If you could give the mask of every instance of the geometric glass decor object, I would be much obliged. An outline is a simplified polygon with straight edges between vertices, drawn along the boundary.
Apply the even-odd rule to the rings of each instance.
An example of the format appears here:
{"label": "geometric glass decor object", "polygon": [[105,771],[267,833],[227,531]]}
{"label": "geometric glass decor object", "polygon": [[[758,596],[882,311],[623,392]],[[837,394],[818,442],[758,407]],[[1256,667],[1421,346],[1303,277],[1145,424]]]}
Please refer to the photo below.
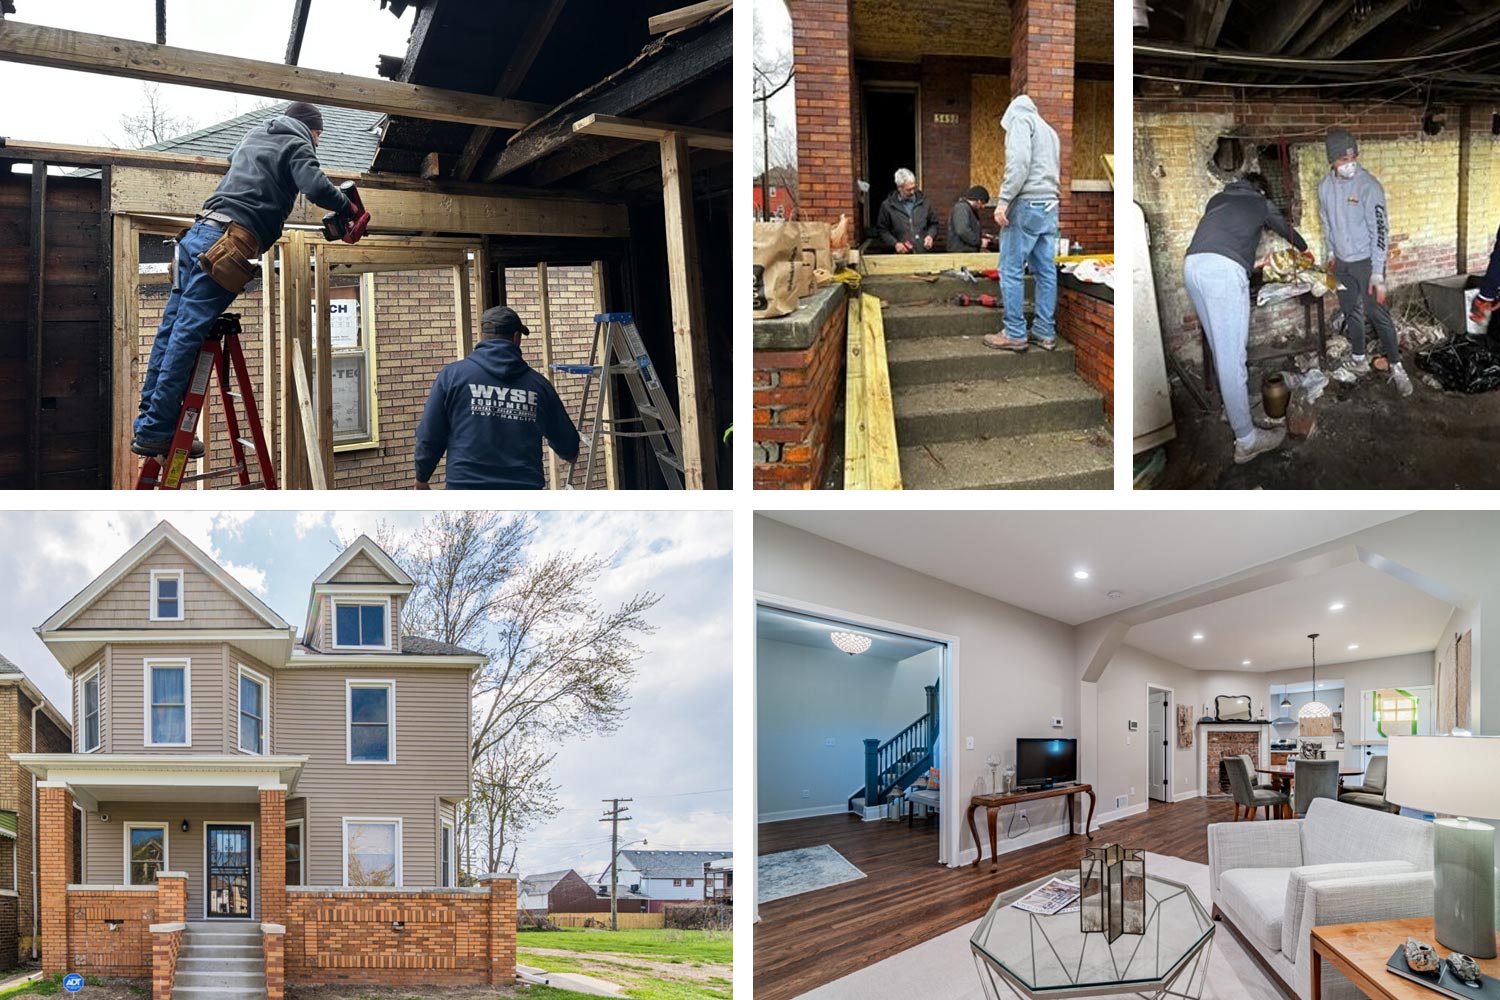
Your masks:
{"label": "geometric glass decor object", "polygon": [[1086,849],[1080,864],[1080,930],[1085,933],[1101,932],[1111,944],[1123,934],[1143,934],[1145,929],[1146,885],[1144,851],[1115,844]]}
{"label": "geometric glass decor object", "polygon": [[1107,877],[1106,873],[1111,845],[1086,848],[1080,863],[1080,930],[1085,933],[1103,932],[1108,928]]}

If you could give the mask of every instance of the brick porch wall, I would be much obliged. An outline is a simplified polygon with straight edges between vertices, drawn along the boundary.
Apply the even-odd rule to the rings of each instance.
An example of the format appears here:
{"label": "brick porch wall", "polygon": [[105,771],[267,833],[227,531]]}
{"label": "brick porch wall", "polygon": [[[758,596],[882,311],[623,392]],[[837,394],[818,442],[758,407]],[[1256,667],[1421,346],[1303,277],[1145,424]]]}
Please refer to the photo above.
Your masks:
{"label": "brick porch wall", "polygon": [[[84,975],[149,978],[153,976],[153,944],[149,926],[157,922],[159,900],[156,886],[127,889],[95,887],[69,889],[62,893],[64,940],[49,953],[44,951],[44,970],[50,972],[77,972]],[[44,887],[43,904],[43,933],[44,947],[53,931],[48,926],[48,898]],[[63,965],[54,967],[60,953]]]}
{"label": "brick porch wall", "polygon": [[260,867],[260,911],[262,921],[277,924],[285,923],[287,906],[284,863],[273,863],[274,859],[285,857],[285,791],[278,789],[262,789],[259,794],[260,821],[258,826],[259,856],[267,860]]}
{"label": "brick porch wall", "polygon": [[1057,326],[1059,334],[1075,347],[1075,372],[1104,396],[1104,416],[1113,424],[1114,356],[1114,304],[1061,285],[1058,292]]}
{"label": "brick porch wall", "polygon": [[861,145],[854,78],[850,0],[797,0],[792,19],[797,118],[799,218],[836,223],[842,213],[858,224],[853,180],[859,175],[859,152]]}
{"label": "brick porch wall", "polygon": [[171,1000],[175,981],[176,968],[185,926],[181,921],[171,923],[164,922],[151,925],[152,955],[151,984],[153,1000]]}
{"label": "brick porch wall", "polygon": [[1113,192],[1064,192],[1060,213],[1060,235],[1079,243],[1087,253],[1113,253],[1115,236],[1113,213]]}
{"label": "brick porch wall", "polygon": [[68,940],[70,910],[67,886],[73,868],[74,842],[73,797],[66,787],[38,787],[38,805],[40,829],[39,890],[41,914],[41,954],[44,971],[50,974],[67,972],[69,967]]}
{"label": "brick porch wall", "polygon": [[283,1000],[285,988],[285,926],[271,923],[261,923],[265,969],[266,993],[267,1000]]}
{"label": "brick porch wall", "polygon": [[754,487],[766,489],[816,489],[826,472],[833,447],[833,415],[842,392],[847,323],[848,301],[842,295],[806,348],[753,351]]}
{"label": "brick porch wall", "polygon": [[1010,79],[1012,96],[1024,94],[1032,97],[1041,115],[1057,132],[1060,144],[1061,190],[1066,195],[1070,188],[1074,105],[1075,23],[1075,0],[1011,0],[1011,50]]}
{"label": "brick porch wall", "polygon": [[395,986],[489,984],[509,984],[515,976],[516,879],[501,877],[475,889],[339,890],[317,887],[292,887],[286,892],[285,979],[296,984],[341,983]]}

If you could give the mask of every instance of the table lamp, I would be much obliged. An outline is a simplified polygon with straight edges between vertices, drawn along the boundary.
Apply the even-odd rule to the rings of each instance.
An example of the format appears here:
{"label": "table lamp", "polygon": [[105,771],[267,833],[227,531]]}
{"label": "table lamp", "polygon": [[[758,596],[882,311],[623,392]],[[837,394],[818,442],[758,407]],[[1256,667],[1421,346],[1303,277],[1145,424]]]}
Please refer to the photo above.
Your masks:
{"label": "table lamp", "polygon": [[1475,958],[1496,958],[1495,827],[1468,816],[1500,817],[1500,747],[1500,737],[1452,736],[1392,736],[1388,745],[1387,800],[1399,806],[1441,814],[1434,822],[1434,933],[1440,945]]}

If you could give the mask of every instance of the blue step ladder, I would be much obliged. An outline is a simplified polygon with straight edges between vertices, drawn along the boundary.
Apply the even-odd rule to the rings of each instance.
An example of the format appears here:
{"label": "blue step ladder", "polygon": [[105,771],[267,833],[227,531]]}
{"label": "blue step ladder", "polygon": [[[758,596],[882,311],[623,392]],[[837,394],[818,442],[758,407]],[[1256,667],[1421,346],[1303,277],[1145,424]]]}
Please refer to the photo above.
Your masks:
{"label": "blue step ladder", "polygon": [[[591,391],[597,391],[588,433],[588,455],[583,482],[585,489],[592,481],[593,471],[603,435],[619,438],[646,438],[655,455],[669,489],[684,489],[681,431],[678,420],[640,337],[630,312],[595,314],[596,327],[589,365],[551,364],[553,371],[587,377],[576,424],[584,427]],[[610,375],[620,375],[628,386],[637,416],[617,418],[605,415]],[[573,478],[580,462],[570,464],[566,488],[574,489]]]}

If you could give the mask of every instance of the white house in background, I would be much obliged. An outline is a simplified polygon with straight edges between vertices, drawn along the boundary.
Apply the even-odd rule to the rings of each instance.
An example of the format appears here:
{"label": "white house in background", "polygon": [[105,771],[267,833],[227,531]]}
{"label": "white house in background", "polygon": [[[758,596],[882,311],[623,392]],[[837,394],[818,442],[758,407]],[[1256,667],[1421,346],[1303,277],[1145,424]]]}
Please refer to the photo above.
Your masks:
{"label": "white house in background", "polygon": [[[704,898],[705,864],[732,857],[732,852],[631,850],[621,850],[618,856],[618,883],[621,893],[627,891],[651,901],[649,912],[658,912],[661,903],[677,901],[701,902]],[[607,868],[601,879],[601,891],[608,896],[611,874]]]}

